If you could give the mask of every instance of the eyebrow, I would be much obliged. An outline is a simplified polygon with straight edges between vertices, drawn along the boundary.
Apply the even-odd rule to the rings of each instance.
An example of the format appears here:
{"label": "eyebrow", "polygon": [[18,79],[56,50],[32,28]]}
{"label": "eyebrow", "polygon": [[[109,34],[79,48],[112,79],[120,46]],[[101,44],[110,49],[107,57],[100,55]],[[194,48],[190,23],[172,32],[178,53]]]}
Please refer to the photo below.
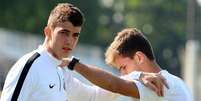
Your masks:
{"label": "eyebrow", "polygon": [[70,31],[66,29],[62,29],[61,31],[70,32]]}
{"label": "eyebrow", "polygon": [[[60,31],[71,32],[67,29],[63,29]],[[72,33],[78,35],[79,37],[80,33],[79,33]]]}

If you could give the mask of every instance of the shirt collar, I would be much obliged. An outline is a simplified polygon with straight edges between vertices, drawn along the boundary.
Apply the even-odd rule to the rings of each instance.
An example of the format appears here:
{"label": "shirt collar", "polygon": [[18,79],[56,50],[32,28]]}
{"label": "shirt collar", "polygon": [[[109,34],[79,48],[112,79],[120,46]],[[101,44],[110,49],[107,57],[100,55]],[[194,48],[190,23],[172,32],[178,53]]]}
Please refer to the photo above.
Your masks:
{"label": "shirt collar", "polygon": [[160,74],[167,74],[170,73],[166,70],[162,70],[161,69]]}
{"label": "shirt collar", "polygon": [[53,63],[57,65],[57,66],[61,64],[62,62],[63,61],[59,60],[53,56],[52,55],[52,54],[47,51],[47,48],[41,45],[39,45],[38,50],[38,52],[45,55],[45,57],[46,57]]}

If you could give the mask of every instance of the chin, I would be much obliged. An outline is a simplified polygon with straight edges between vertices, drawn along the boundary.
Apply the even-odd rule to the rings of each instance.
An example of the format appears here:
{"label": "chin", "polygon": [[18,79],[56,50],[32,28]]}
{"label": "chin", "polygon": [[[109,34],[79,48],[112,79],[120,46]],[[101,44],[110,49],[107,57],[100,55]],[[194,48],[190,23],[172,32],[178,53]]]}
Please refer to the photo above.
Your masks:
{"label": "chin", "polygon": [[66,54],[62,55],[62,58],[67,58],[71,55],[69,54]]}

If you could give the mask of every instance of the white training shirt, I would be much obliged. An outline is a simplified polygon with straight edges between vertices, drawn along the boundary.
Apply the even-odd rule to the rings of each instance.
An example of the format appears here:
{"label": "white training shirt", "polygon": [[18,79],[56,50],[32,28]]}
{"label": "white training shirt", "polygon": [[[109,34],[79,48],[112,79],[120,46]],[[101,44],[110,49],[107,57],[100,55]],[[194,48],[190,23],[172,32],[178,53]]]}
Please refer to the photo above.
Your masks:
{"label": "white training shirt", "polygon": [[[166,80],[169,87],[169,89],[168,90],[165,86],[164,97],[161,97],[157,96],[157,94],[148,88],[143,85],[143,84],[136,80],[133,81],[136,83],[136,84],[138,88],[140,96],[140,99],[134,99],[134,101],[193,101],[193,98],[189,90],[186,85],[183,81],[183,80],[169,73],[167,72],[169,71],[163,70],[160,72],[162,75]],[[133,72],[125,76],[122,77],[125,79],[133,80],[131,79],[133,78],[137,78],[133,76],[135,76],[135,72]]]}
{"label": "white training shirt", "polygon": [[17,61],[13,67],[12,67],[7,75],[3,89],[1,97],[1,101],[10,101],[17,83],[24,66],[29,58],[35,53],[38,52],[40,55],[33,63],[26,77],[19,95],[18,100],[19,101],[111,101],[114,97],[116,94],[110,92],[99,88],[95,86],[92,86],[86,85],[82,83],[78,80],[72,76],[72,71],[65,69],[65,70],[57,66],[62,63],[61,62],[49,54],[45,48],[41,46],[39,46],[39,48],[25,55]]}
{"label": "white training shirt", "polygon": [[[38,52],[40,55],[34,62],[31,67],[26,77],[18,98],[18,101],[114,101],[121,95],[104,90],[96,86],[92,86],[86,85],[81,82],[72,76],[72,72],[67,69],[62,69],[58,66],[61,62],[49,54],[44,47],[40,46],[40,47],[32,52],[27,54],[18,60],[14,66],[10,70],[6,78],[1,97],[1,101],[10,101],[15,88],[22,70],[27,61],[34,53]],[[140,100],[135,99],[134,101],[193,101],[190,94],[182,80],[172,75],[165,71],[160,72],[167,80],[168,84],[171,89],[165,90],[165,97],[163,98],[158,97],[154,92],[144,86],[138,81],[134,80],[135,84],[136,83],[140,93]],[[133,72],[128,75],[123,78],[128,79],[136,78],[135,72]]]}

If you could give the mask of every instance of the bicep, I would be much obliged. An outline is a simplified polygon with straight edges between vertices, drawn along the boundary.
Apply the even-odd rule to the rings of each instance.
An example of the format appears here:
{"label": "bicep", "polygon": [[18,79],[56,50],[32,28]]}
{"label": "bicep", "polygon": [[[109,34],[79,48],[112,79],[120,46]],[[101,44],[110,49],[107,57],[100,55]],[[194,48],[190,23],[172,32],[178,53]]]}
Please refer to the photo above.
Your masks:
{"label": "bicep", "polygon": [[120,78],[122,79],[121,82],[118,82],[117,89],[117,90],[122,92],[117,92],[123,95],[130,96],[130,97],[139,98],[139,92],[138,88],[136,84],[133,80],[123,77]]}

